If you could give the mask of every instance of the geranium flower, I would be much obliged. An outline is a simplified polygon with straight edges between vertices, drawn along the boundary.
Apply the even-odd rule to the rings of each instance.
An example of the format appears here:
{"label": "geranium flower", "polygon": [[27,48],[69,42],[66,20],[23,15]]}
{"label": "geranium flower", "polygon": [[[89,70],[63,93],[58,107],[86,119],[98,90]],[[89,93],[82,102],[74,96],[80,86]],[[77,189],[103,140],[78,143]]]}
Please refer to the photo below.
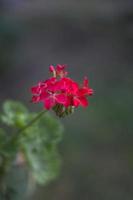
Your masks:
{"label": "geranium flower", "polygon": [[60,117],[65,115],[71,113],[73,109],[79,106],[87,107],[88,105],[88,101],[87,97],[93,94],[93,90],[89,87],[88,80],[85,76],[82,86],[80,87],[78,83],[71,79],[72,78],[66,77],[68,73],[65,69],[65,65],[57,65],[55,68],[52,64],[49,68],[50,72],[52,72],[53,75],[54,76],[44,81],[39,82],[37,85],[31,88],[31,91],[33,95],[32,98],[32,102],[34,103],[43,102],[45,109],[53,109],[56,113]]}

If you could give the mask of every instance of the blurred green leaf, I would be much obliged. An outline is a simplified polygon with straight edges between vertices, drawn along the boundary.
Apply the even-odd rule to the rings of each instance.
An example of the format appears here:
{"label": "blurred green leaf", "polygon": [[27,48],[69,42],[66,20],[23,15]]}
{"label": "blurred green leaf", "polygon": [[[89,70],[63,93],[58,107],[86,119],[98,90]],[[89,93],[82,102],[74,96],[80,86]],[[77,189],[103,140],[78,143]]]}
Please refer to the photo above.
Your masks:
{"label": "blurred green leaf", "polygon": [[28,143],[24,145],[25,152],[24,153],[27,161],[30,168],[29,169],[36,181],[40,184],[44,184],[56,178],[59,173],[60,165],[60,161],[59,156],[57,152],[55,144],[48,147],[40,145],[41,146],[36,147],[37,143],[33,144],[33,143],[29,145]]}
{"label": "blurred green leaf", "polygon": [[0,129],[0,167],[3,161],[3,156],[7,155],[6,154],[5,143],[6,145],[7,139],[8,139],[5,131],[1,128]]}
{"label": "blurred green leaf", "polygon": [[[17,139],[18,139],[18,143],[14,143],[15,145],[13,146],[9,144],[7,147],[6,145],[5,154],[7,157],[12,155],[13,156],[17,154],[16,150],[23,151],[25,159],[26,160],[29,167],[29,170],[32,174],[35,179],[38,183],[43,184],[48,182],[53,179],[58,175],[60,167],[60,161],[57,149],[57,146],[62,137],[63,128],[60,122],[49,114],[45,113],[41,118],[21,133]],[[29,113],[27,110],[21,103],[13,101],[6,101],[3,107],[4,113],[1,118],[4,123],[9,126],[13,126],[14,127],[20,129],[22,128],[33,120],[37,115],[37,113]],[[19,148],[19,149],[15,146],[16,144]],[[2,138],[2,132],[1,134],[0,138],[1,136]]]}
{"label": "blurred green leaf", "polygon": [[5,129],[0,128],[0,151],[3,145],[4,145],[7,140],[7,136],[4,130]]}
{"label": "blurred green leaf", "polygon": [[26,123],[28,112],[28,111],[24,105],[19,102],[15,101],[9,101],[9,100],[4,103],[3,108],[4,113],[1,117],[2,122],[6,124],[7,125],[8,125],[20,128],[24,126]]}
{"label": "blurred green leaf", "polygon": [[[53,179],[58,175],[60,167],[60,161],[59,156],[57,150],[57,145],[60,140],[62,137],[62,133],[63,129],[61,124],[60,124],[58,120],[48,114],[45,114],[42,118],[31,127],[24,132],[21,136],[20,141],[20,146],[21,146],[28,164],[31,171],[34,177],[38,183],[43,184],[48,182]],[[32,118],[34,118],[35,114],[33,114]]]}
{"label": "blurred green leaf", "polygon": [[63,127],[61,123],[58,121],[60,120],[58,120],[53,117],[48,113],[45,114],[45,115],[41,117],[41,118],[37,123],[38,128],[39,126],[39,131],[42,136],[43,134],[44,139],[46,143],[58,143],[62,138]]}

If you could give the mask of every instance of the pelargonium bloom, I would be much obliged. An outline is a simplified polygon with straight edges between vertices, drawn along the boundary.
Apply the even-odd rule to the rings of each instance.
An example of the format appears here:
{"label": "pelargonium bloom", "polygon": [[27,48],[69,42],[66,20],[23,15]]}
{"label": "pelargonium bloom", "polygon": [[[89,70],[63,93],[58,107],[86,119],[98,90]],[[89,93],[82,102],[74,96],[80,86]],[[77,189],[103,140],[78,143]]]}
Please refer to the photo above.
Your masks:
{"label": "pelargonium bloom", "polygon": [[44,106],[45,109],[50,110],[48,109],[53,109],[56,113],[57,115],[61,117],[73,112],[74,108],[77,108],[78,106],[87,107],[88,105],[88,101],[87,97],[93,94],[93,90],[89,87],[88,80],[85,76],[82,86],[81,84],[81,86],[76,82],[70,78],[66,76],[69,74],[66,70],[66,66],[64,65],[60,65],[58,64],[55,68],[52,64],[49,68],[50,73],[51,72],[53,76],[50,78],[44,81],[39,82],[37,85],[31,88],[32,95],[32,102],[34,103],[43,102]]}

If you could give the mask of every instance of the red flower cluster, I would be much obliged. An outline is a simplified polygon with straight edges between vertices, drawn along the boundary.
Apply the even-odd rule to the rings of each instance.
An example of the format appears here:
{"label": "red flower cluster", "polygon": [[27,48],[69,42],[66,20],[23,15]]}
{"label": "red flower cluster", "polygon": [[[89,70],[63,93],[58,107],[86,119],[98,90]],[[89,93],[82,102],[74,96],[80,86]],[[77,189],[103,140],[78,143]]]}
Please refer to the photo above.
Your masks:
{"label": "red flower cluster", "polygon": [[93,90],[88,86],[88,79],[86,78],[85,77],[82,86],[80,87],[78,83],[71,79],[67,77],[66,77],[68,73],[65,69],[65,65],[58,65],[55,67],[51,65],[49,68],[50,71],[53,75],[54,76],[44,81],[39,82],[37,86],[32,87],[31,90],[33,95],[32,100],[33,103],[43,102],[44,103],[44,107],[48,110],[52,108],[56,113],[60,117],[70,113],[72,112],[73,108],[80,106],[86,107],[88,104],[87,96],[89,96],[93,94]]}

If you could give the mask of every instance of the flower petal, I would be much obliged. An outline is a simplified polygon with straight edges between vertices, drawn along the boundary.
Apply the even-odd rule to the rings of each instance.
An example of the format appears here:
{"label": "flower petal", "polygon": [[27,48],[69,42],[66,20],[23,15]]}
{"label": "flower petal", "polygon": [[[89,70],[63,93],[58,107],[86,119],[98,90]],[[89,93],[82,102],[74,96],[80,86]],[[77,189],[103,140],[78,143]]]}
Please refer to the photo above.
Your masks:
{"label": "flower petal", "polygon": [[44,106],[48,111],[50,109],[56,104],[55,99],[48,97],[50,98],[46,98],[44,101]]}
{"label": "flower petal", "polygon": [[89,82],[87,77],[84,77],[83,85],[84,87],[88,87],[88,84]]}
{"label": "flower petal", "polygon": [[73,98],[73,106],[78,107],[80,104],[80,100],[77,98]]}
{"label": "flower petal", "polygon": [[32,95],[33,94],[38,94],[40,90],[40,87],[39,86],[35,86],[31,88]]}
{"label": "flower petal", "polygon": [[40,102],[40,96],[35,96],[35,94],[32,98],[31,102],[36,103]]}
{"label": "flower petal", "polygon": [[88,101],[86,97],[81,97],[79,98],[81,106],[86,107],[88,106]]}
{"label": "flower petal", "polygon": [[52,72],[56,71],[55,70],[54,66],[52,65],[49,66],[49,71]]}
{"label": "flower petal", "polygon": [[56,99],[59,104],[61,104],[65,105],[67,101],[67,96],[64,94],[58,94],[57,96],[56,94]]}

